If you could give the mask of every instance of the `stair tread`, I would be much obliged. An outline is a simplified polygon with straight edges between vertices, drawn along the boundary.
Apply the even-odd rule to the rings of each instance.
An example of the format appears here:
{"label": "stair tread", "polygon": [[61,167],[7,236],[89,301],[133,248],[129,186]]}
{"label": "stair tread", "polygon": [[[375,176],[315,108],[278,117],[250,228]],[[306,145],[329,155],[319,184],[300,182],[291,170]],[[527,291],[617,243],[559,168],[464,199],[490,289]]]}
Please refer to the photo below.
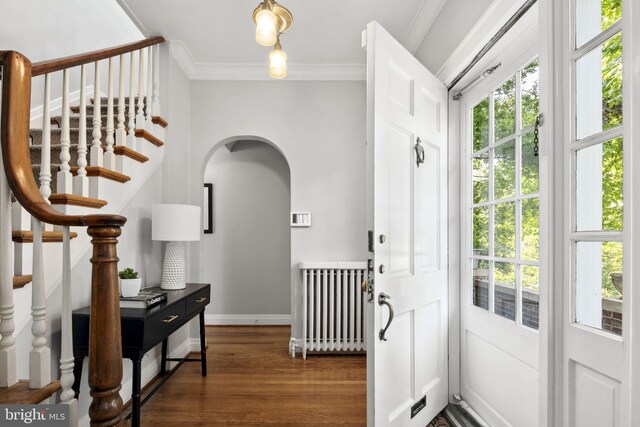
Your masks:
{"label": "stair tread", "polygon": [[157,124],[158,124],[162,127],[165,128],[168,126],[168,122],[160,116],[152,116],[152,123]]}
{"label": "stair tread", "polygon": [[[12,230],[12,236],[13,242],[18,243],[33,243],[33,232],[29,230]],[[43,238],[43,242],[47,243],[62,242],[63,238],[63,231],[42,231]],[[77,237],[79,235],[75,232],[70,232],[70,238],[72,239]]]}
{"label": "stair tread", "polygon": [[83,207],[97,208],[98,209],[108,204],[108,201],[95,198],[90,198],[72,194],[68,194],[54,193],[49,198],[51,204],[82,206]]}
{"label": "stair tread", "polygon": [[159,147],[164,145],[164,142],[158,138],[154,135],[144,129],[135,129],[135,136],[143,138],[155,145]]}
{"label": "stair tread", "polygon": [[114,146],[114,153],[117,155],[122,155],[128,157],[141,163],[146,163],[149,159],[148,157],[128,147],[124,146]]}
{"label": "stair tread", "polygon": [[19,289],[24,287],[24,286],[32,281],[32,275],[19,275],[13,277],[13,289]]}
{"label": "stair tread", "polygon": [[30,389],[28,380],[20,380],[18,383],[10,387],[0,389],[0,404],[37,404],[50,397],[59,390],[61,389],[59,381],[54,381],[42,388],[36,389]]}
{"label": "stair tread", "polygon": [[[86,168],[87,176],[92,177],[101,177],[122,183],[128,182],[131,178],[126,175],[103,167],[97,166],[87,166]],[[71,172],[74,176],[77,175],[78,166],[71,166]]]}

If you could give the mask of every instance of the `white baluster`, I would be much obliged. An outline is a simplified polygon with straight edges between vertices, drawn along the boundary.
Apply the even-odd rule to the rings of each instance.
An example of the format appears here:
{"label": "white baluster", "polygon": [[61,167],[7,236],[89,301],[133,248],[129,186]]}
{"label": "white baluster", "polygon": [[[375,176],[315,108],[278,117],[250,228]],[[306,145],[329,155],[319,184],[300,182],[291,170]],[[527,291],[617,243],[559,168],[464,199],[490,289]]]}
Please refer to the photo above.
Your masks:
{"label": "white baluster", "polygon": [[57,174],[57,193],[64,194],[68,194],[72,193],[73,187],[72,176],[69,163],[71,159],[70,152],[70,135],[69,112],[69,77],[68,68],[63,71],[63,90],[62,113],[62,123],[60,143],[61,144],[60,161],[60,169]]}
{"label": "white baluster", "polygon": [[51,193],[51,162],[50,158],[51,140],[51,129],[50,106],[50,74],[45,74],[45,90],[43,108],[43,118],[41,150],[40,187],[40,193],[47,202]]}
{"label": "white baluster", "polygon": [[62,303],[61,326],[61,345],[60,368],[60,383],[62,390],[60,396],[61,403],[70,405],[70,426],[77,426],[77,402],[73,388],[74,376],[73,370],[74,366],[72,330],[72,293],[71,270],[70,230],[67,226],[63,228],[63,260],[62,283]]}
{"label": "white baluster", "polygon": [[88,197],[88,179],[86,171],[87,161],[87,142],[86,109],[86,82],[85,65],[81,65],[80,90],[79,123],[78,156],[77,164],[78,168],[77,174],[74,178],[74,194],[79,195],[84,197]]}
{"label": "white baluster", "polygon": [[126,146],[125,112],[125,55],[120,55],[119,62],[119,82],[118,105],[118,123],[116,133],[116,145],[121,146]]}
{"label": "white baluster", "polygon": [[161,115],[161,107],[159,95],[159,69],[160,45],[156,45],[156,52],[153,57],[154,58],[153,77],[153,87],[152,110],[154,115],[159,116]]}
{"label": "white baluster", "polygon": [[153,57],[152,53],[154,48],[150,47],[146,49],[148,53],[147,66],[147,86],[146,95],[145,128],[146,130],[151,132],[153,130],[152,115],[152,97],[153,65]]}
{"label": "white baluster", "polygon": [[108,81],[107,104],[106,142],[106,149],[103,161],[105,169],[116,170],[116,161],[113,147],[114,143],[114,113],[113,90],[113,58],[109,58],[108,65]]}
{"label": "white baluster", "polygon": [[135,100],[134,81],[135,69],[134,52],[131,52],[130,57],[130,87],[129,94],[128,121],[128,125],[127,146],[132,149],[136,150],[135,123]]}
{"label": "white baluster", "polygon": [[8,387],[18,382],[17,369],[17,361],[15,339],[13,335],[15,327],[14,320],[13,283],[13,268],[11,198],[10,188],[6,177],[2,160],[2,155],[0,151],[0,336],[0,387]]}
{"label": "white baluster", "polygon": [[135,125],[136,129],[145,129],[144,104],[144,49],[139,49],[139,64],[138,87],[137,113],[136,116]]}
{"label": "white baluster", "polygon": [[46,313],[46,304],[43,259],[43,251],[42,232],[43,226],[41,222],[34,218],[32,220],[33,244],[32,300],[32,325],[31,329],[33,337],[32,346],[29,356],[29,375],[31,388],[42,388],[51,382],[51,371],[50,350],[47,344],[46,334],[47,330]]}
{"label": "white baluster", "polygon": [[94,93],[93,118],[92,122],[93,126],[92,136],[93,136],[92,144],[90,150],[90,162],[91,166],[96,166],[103,167],[103,150],[101,144],[101,125],[102,127],[101,119],[101,115],[100,66],[99,62],[95,62]]}

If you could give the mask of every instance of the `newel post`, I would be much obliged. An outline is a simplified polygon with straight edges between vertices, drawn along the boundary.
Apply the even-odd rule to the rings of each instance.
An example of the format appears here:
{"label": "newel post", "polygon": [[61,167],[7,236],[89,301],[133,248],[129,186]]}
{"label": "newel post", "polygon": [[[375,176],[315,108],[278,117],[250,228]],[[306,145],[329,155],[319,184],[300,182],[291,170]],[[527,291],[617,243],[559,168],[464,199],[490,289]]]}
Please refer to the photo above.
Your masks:
{"label": "newel post", "polygon": [[89,411],[92,426],[120,426],[123,422],[122,414],[123,402],[119,394],[123,374],[118,281],[117,277],[117,238],[121,233],[121,227],[124,223],[124,218],[120,221],[111,221],[107,224],[89,225],[88,234],[92,237],[93,253],[92,259],[91,304],[89,345],[89,383],[92,400]]}

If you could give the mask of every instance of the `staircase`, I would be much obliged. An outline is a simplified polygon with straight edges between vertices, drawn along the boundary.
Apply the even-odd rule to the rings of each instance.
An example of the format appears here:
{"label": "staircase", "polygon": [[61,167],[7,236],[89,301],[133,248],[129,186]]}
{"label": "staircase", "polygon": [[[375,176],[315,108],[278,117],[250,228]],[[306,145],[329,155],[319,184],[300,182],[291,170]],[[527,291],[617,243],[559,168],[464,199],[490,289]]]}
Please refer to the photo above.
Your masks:
{"label": "staircase", "polygon": [[[78,406],[72,387],[74,381],[71,320],[72,298],[71,268],[93,247],[91,286],[91,329],[88,376],[92,399],[89,414],[92,424],[108,426],[123,425],[122,400],[119,394],[122,373],[117,272],[117,238],[126,219],[117,215],[163,161],[164,129],[168,124],[160,115],[157,51],[164,38],[154,37],[130,44],[95,52],[33,64],[17,52],[0,52],[2,89],[0,95],[2,101],[0,135],[2,151],[0,184],[0,404],[62,403],[69,405],[72,427],[87,414],[78,414]],[[41,127],[29,128],[34,119],[29,114],[31,77],[45,75]],[[51,78],[62,78],[61,111],[54,111],[51,101]],[[70,105],[70,71],[73,67],[80,70],[78,105]],[[18,354],[16,339],[31,324],[32,347],[28,354]],[[52,321],[61,323],[61,342],[47,342],[47,329]],[[47,298],[58,286],[62,287],[62,308],[47,307]],[[18,379],[18,373],[27,362],[29,379]],[[51,346],[61,359],[53,364]],[[52,364],[59,365],[59,374],[50,372]],[[88,94],[92,82],[94,97]],[[59,319],[47,317],[53,311]]]}

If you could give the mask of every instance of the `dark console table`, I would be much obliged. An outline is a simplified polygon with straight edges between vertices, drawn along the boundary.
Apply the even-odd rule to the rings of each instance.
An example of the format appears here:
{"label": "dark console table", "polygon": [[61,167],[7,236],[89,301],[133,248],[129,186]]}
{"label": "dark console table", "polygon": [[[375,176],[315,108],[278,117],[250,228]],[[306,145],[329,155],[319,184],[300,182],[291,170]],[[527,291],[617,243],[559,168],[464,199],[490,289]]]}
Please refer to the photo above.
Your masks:
{"label": "dark console table", "polygon": [[[130,416],[132,420],[132,427],[138,427],[140,423],[140,408],[155,391],[185,362],[201,361],[202,376],[206,376],[206,350],[204,324],[204,309],[210,301],[210,284],[188,284],[184,290],[167,291],[168,300],[149,309],[137,308],[121,308],[122,355],[133,362],[132,410]],[[200,359],[167,359],[167,340],[170,335],[198,315],[199,316],[200,330]],[[73,312],[73,336],[75,365],[74,369],[75,381],[73,387],[77,398],[79,391],[84,358],[88,356],[89,326],[90,307],[85,307]],[[141,361],[145,353],[162,342],[161,362],[160,373],[164,375],[161,380],[141,402]],[[177,361],[177,365],[167,373],[166,368],[166,361]]]}

